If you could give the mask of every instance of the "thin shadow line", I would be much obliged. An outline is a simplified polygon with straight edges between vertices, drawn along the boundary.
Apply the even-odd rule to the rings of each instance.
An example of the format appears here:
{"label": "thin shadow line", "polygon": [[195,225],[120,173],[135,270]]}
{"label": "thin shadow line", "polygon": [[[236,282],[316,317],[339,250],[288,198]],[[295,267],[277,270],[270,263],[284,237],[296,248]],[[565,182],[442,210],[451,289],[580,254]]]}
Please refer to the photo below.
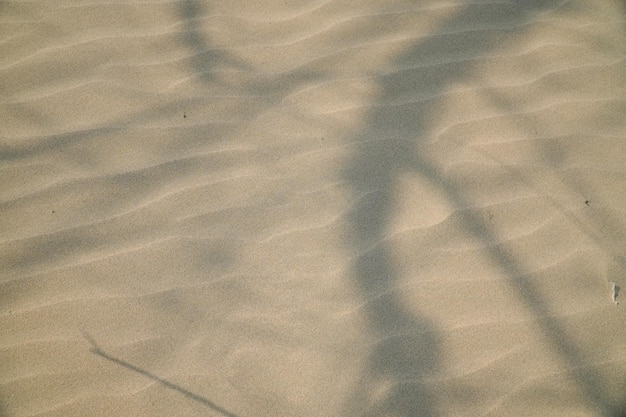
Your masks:
{"label": "thin shadow line", "polygon": [[93,353],[100,356],[108,361],[113,362],[126,368],[149,378],[172,390],[176,391],[191,399],[201,403],[206,406],[228,417],[239,417],[209,400],[178,385],[161,378],[158,376],[125,361],[110,355],[100,348],[100,347],[92,337],[85,331],[83,330],[80,331],[93,347],[89,350]]}

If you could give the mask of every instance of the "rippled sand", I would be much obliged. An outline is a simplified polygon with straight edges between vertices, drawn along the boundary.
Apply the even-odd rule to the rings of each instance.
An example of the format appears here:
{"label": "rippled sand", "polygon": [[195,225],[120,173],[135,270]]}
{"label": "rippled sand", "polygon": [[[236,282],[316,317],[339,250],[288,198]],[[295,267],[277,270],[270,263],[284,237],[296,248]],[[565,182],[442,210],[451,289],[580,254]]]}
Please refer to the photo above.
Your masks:
{"label": "rippled sand", "polygon": [[619,0],[473,1],[132,1],[112,2],[0,0],[0,296],[0,416],[373,416],[403,417],[494,416],[621,416],[626,406],[626,302],[614,304],[609,284],[626,287],[626,5]]}

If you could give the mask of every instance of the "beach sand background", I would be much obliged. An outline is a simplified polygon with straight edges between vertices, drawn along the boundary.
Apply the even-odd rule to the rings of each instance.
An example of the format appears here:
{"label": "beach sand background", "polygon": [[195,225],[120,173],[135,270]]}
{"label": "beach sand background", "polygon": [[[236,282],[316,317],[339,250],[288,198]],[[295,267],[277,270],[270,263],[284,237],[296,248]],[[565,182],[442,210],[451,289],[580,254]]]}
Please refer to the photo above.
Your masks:
{"label": "beach sand background", "polygon": [[609,282],[626,287],[626,8],[622,1],[563,0],[285,1],[14,1],[0,1],[0,402],[0,416],[426,416],[622,416],[626,396],[626,303],[612,303]]}

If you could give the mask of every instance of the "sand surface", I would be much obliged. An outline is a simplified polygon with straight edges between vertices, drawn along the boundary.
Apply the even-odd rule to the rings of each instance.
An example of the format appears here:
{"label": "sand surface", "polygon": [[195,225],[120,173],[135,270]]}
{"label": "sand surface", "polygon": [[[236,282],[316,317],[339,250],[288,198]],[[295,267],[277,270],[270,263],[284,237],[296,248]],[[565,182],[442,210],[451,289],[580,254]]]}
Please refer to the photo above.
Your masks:
{"label": "sand surface", "polygon": [[626,395],[626,297],[612,300],[609,283],[626,288],[626,6],[622,0],[475,0],[151,1],[9,0],[0,3],[0,416],[146,416],[313,417],[622,416]]}

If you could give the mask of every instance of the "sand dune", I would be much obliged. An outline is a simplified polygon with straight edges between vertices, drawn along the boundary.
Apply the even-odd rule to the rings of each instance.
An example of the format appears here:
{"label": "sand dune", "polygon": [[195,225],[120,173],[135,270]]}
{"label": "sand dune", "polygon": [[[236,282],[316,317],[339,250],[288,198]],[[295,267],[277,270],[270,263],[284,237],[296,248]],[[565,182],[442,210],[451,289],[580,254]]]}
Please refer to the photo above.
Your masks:
{"label": "sand dune", "polygon": [[0,416],[468,416],[622,416],[626,411],[626,312],[611,299],[610,282],[626,287],[626,10],[622,1],[565,0],[531,1],[245,1],[85,2],[59,1],[0,1],[3,36],[0,45],[0,213]]}

